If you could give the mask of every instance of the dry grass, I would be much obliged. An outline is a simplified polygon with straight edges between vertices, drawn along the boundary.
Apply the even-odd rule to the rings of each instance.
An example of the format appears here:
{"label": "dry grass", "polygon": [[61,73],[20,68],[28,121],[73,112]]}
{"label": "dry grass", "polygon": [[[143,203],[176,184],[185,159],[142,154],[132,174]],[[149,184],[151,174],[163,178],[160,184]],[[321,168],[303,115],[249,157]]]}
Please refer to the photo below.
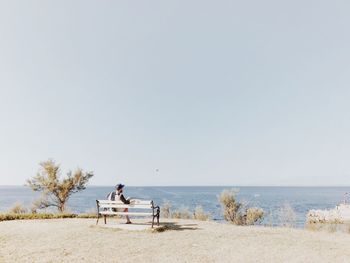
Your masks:
{"label": "dry grass", "polygon": [[286,203],[279,209],[278,214],[278,219],[280,223],[281,226],[286,227],[295,227],[296,223],[296,213],[290,204]]}
{"label": "dry grass", "polygon": [[274,214],[272,210],[269,210],[265,215],[265,223],[264,225],[269,227],[273,227],[275,226],[274,221]]}
{"label": "dry grass", "polygon": [[172,206],[170,202],[167,201],[163,203],[161,207],[161,218],[171,218],[171,208]]}
{"label": "dry grass", "polygon": [[27,210],[22,204],[23,203],[17,202],[11,207],[9,212],[13,214],[24,214],[28,211]]}
{"label": "dry grass", "polygon": [[97,214],[97,208],[96,207],[92,207],[90,208],[84,211],[86,212],[83,214]]}
{"label": "dry grass", "polygon": [[171,212],[171,217],[175,219],[191,219],[192,217],[191,213],[188,208],[184,207],[177,210],[175,210],[172,214]]}
{"label": "dry grass", "polygon": [[196,207],[194,212],[192,213],[187,207],[183,207],[174,211],[171,211],[171,207],[172,207],[171,203],[167,201],[168,202],[163,203],[162,207],[161,208],[161,218],[165,218],[184,219],[193,219],[202,221],[206,221],[210,219],[211,215],[203,210],[202,206],[198,206]]}
{"label": "dry grass", "polygon": [[208,213],[205,213],[202,207],[203,206],[197,206],[195,209],[193,216],[194,219],[197,220],[204,221],[208,221],[211,217],[212,216]]}
{"label": "dry grass", "polygon": [[0,223],[1,221],[22,220],[45,219],[53,219],[74,218],[96,218],[96,214],[75,214],[59,213],[55,214],[51,213],[26,213],[22,214],[8,213],[3,213],[5,214],[0,214]]}
{"label": "dry grass", "polygon": [[319,222],[315,223],[311,222],[307,222],[305,228],[312,231],[322,231],[331,233],[338,232],[342,233],[346,233],[350,234],[350,222],[341,223],[337,222]]}

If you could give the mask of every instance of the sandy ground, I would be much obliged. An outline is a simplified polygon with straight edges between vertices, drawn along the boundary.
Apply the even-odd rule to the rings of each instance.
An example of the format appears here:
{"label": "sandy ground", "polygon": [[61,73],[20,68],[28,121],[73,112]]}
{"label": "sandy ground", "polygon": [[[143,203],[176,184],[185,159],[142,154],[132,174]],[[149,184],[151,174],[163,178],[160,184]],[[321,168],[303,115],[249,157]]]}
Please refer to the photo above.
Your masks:
{"label": "sandy ground", "polygon": [[340,233],[313,232],[305,230],[259,227],[242,227],[212,222],[188,221],[168,221],[172,226],[172,230],[161,232],[153,232],[149,230],[137,231],[120,230],[113,228],[104,228],[100,226],[95,226],[95,221],[91,219],[60,219],[58,220],[37,220],[0,222],[0,262],[168,262],[266,262],[350,262],[350,234]]}

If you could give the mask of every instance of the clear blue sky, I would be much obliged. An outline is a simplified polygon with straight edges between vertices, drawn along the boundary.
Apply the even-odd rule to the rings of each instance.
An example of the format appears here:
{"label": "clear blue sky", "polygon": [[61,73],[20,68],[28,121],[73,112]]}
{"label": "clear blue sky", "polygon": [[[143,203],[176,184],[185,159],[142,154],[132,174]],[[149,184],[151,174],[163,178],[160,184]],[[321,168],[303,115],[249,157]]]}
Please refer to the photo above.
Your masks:
{"label": "clear blue sky", "polygon": [[177,1],[20,1],[0,1],[0,184],[23,184],[25,179],[35,175],[39,162],[52,157],[61,164],[64,171],[78,167],[95,171],[93,185],[113,185],[120,181],[130,185],[350,185],[350,24],[350,1],[257,1]]}

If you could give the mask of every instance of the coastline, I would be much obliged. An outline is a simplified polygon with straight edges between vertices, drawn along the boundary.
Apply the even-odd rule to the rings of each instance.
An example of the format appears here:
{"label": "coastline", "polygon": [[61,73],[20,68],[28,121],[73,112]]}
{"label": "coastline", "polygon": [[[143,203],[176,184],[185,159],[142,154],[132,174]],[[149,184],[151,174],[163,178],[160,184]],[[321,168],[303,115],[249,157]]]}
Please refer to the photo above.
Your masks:
{"label": "coastline", "polygon": [[[25,220],[0,222],[0,262],[142,262],[234,262],[346,262],[350,257],[350,235],[343,233],[316,232],[298,229],[261,227],[257,226],[245,227],[203,221],[163,219],[162,224],[172,225],[170,229],[163,232],[153,232],[149,229],[142,231],[131,231],[112,228],[105,228],[100,225],[96,227],[94,219],[54,219],[50,220]],[[115,225],[123,220],[111,220],[110,224]],[[134,222],[146,222],[144,218]]]}
{"label": "coastline", "polygon": [[[319,188],[315,187],[311,188],[281,188],[275,187],[271,188],[259,187],[242,187],[238,195],[238,200],[243,200],[249,202],[250,206],[254,206],[261,207],[266,213],[266,219],[262,224],[273,225],[279,225],[278,211],[286,203],[290,204],[296,212],[296,226],[303,229],[305,222],[308,211],[312,209],[331,209],[341,202],[343,198],[343,193],[347,191],[345,188]],[[186,187],[127,187],[126,196],[137,196],[138,198],[151,199],[155,201],[157,205],[163,206],[167,201],[172,205],[172,211],[187,208],[192,212],[198,205],[202,206],[204,211],[211,214],[212,218],[218,220],[223,220],[221,208],[219,206],[218,196],[223,190],[232,188],[231,186],[221,187]],[[111,187],[87,187],[85,191],[72,195],[68,202],[67,212],[72,213],[89,213],[97,208],[95,200],[103,198],[111,191]],[[15,203],[20,202],[29,210],[33,202],[41,196],[27,187],[16,187],[12,189],[1,189],[0,194],[0,212],[8,213]],[[44,212],[51,212],[51,210],[43,211]]]}

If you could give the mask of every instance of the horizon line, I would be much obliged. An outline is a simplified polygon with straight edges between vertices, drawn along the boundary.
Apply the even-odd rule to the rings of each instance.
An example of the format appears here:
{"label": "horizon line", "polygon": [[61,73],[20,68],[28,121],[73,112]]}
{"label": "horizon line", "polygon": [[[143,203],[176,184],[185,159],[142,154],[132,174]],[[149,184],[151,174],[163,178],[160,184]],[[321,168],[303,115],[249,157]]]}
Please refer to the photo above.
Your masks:
{"label": "horizon line", "polygon": [[[125,185],[128,187],[350,187],[350,185]],[[0,184],[0,187],[25,187],[25,185],[23,184],[3,184],[5,185]],[[109,185],[87,185],[87,189],[89,187],[113,187],[116,185],[113,184]]]}

